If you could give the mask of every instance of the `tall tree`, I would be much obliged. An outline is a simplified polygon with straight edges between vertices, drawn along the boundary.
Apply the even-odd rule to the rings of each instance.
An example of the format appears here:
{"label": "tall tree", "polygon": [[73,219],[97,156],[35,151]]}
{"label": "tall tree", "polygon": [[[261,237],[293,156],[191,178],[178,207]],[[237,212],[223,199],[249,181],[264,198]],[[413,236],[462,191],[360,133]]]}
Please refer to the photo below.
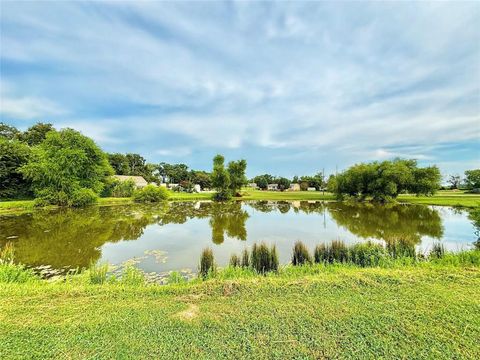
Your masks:
{"label": "tall tree", "polygon": [[48,123],[42,123],[40,122],[30,127],[26,131],[19,135],[19,139],[24,142],[25,142],[30,146],[34,146],[39,144],[45,140],[47,134],[51,131],[55,131],[53,125]]}
{"label": "tall tree", "polygon": [[219,154],[214,157],[213,162],[212,180],[212,184],[216,192],[214,199],[218,201],[228,200],[231,196],[230,187],[230,177],[229,173],[225,168],[224,164],[225,158]]}
{"label": "tall tree", "polygon": [[469,170],[465,171],[465,181],[466,187],[470,190],[476,189],[480,189],[480,169],[476,169],[474,170]]}
{"label": "tall tree", "polygon": [[228,171],[230,179],[230,185],[229,187],[233,195],[235,195],[240,191],[242,186],[246,185],[247,181],[246,175],[245,175],[247,164],[246,160],[242,159],[243,160],[233,161],[229,162],[228,167]]}
{"label": "tall tree", "polygon": [[21,167],[27,164],[31,156],[31,150],[27,145],[16,140],[8,140],[0,137],[0,198],[15,198],[29,196],[31,183],[23,177],[23,175],[20,170]]}
{"label": "tall tree", "polygon": [[95,195],[100,193],[107,177],[114,173],[108,162],[106,154],[89,138],[72,129],[65,129],[58,132],[49,131],[44,142],[33,148],[34,159],[22,168],[22,173],[32,181],[35,195],[46,203],[52,203],[62,205],[81,205],[95,200]]}
{"label": "tall tree", "polygon": [[0,122],[0,138],[8,139],[11,140],[17,138],[20,134],[21,133],[16,127]]}
{"label": "tall tree", "polygon": [[458,189],[461,183],[461,179],[460,175],[456,174],[454,175],[450,175],[447,181],[450,185],[451,189]]}

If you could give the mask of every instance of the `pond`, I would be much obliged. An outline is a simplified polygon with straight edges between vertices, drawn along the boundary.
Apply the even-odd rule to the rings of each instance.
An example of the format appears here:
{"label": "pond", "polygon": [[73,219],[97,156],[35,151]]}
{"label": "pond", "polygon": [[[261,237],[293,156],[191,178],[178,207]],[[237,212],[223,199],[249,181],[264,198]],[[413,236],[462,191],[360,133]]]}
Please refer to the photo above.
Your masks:
{"label": "pond", "polygon": [[227,264],[231,253],[238,253],[255,242],[276,243],[281,263],[289,262],[293,243],[297,240],[303,241],[312,251],[316,244],[339,239],[347,243],[371,240],[389,243],[400,240],[416,247],[418,251],[427,253],[434,242],[441,241],[447,249],[456,251],[470,248],[477,238],[474,225],[468,211],[445,207],[398,204],[392,205],[352,204],[333,202],[310,202],[304,201],[276,202],[258,201],[254,202],[236,202],[223,204],[210,202],[171,202],[153,205],[128,205],[105,207],[92,207],[81,209],[61,209],[53,211],[36,211],[29,214],[0,216],[0,247],[9,242],[13,243],[17,261],[33,267],[47,265],[54,269],[85,268],[91,263],[106,263],[119,265],[130,262],[147,272],[163,273],[173,270],[189,269],[195,273],[202,249],[209,246],[213,248],[217,263],[222,266]]}

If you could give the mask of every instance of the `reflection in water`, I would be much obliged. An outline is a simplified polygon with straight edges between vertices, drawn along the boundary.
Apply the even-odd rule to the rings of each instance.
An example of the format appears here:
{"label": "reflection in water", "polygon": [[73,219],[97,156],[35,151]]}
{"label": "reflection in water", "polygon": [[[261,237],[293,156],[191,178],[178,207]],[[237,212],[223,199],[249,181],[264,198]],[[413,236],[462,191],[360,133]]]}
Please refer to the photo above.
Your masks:
{"label": "reflection in water", "polygon": [[[245,246],[237,242],[274,241],[279,245],[280,254],[287,262],[293,241],[302,240],[312,247],[317,241],[329,241],[340,237],[349,241],[361,239],[374,239],[383,240],[391,247],[400,243],[410,249],[419,244],[424,237],[442,239],[445,231],[442,222],[446,215],[431,207],[406,205],[384,205],[310,202],[304,201],[282,202],[257,201],[244,203],[174,202],[152,205],[132,205],[105,207],[91,207],[83,209],[62,209],[54,211],[41,211],[15,216],[0,216],[0,247],[10,240],[14,243],[17,261],[31,266],[50,265],[54,268],[85,268],[92,262],[109,260],[113,258],[125,260],[125,256],[144,256],[145,250],[168,251],[168,269],[175,269],[174,265],[195,268],[201,248],[213,243],[219,246],[216,251],[224,251],[225,260],[232,251],[240,251]],[[465,214],[456,214],[454,226],[450,226],[450,233],[457,231],[459,218],[463,229],[471,225]],[[471,229],[467,235],[470,244]],[[171,224],[184,224],[179,227]],[[128,242],[137,239],[142,241]]]}

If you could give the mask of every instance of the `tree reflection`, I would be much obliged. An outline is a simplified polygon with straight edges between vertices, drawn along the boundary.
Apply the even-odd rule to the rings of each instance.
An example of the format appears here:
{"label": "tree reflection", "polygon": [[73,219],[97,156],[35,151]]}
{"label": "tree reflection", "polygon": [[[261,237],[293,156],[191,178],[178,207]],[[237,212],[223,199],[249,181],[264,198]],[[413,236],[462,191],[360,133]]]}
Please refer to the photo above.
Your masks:
{"label": "tree reflection", "polygon": [[413,246],[420,243],[422,236],[428,236],[434,238],[441,238],[443,234],[443,228],[441,218],[437,211],[425,206],[421,206],[394,204],[380,206],[372,204],[329,203],[328,206],[329,213],[338,225],[342,226],[352,233],[363,238],[373,238],[385,241],[389,246],[393,246],[399,242],[405,245]]}

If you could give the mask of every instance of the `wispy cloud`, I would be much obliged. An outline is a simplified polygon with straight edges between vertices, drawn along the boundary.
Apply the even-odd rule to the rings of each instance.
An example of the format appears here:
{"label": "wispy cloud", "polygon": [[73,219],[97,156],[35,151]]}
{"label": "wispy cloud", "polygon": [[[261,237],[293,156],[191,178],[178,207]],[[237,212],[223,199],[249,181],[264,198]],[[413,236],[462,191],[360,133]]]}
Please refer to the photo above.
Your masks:
{"label": "wispy cloud", "polygon": [[480,5],[474,2],[452,3],[209,2],[205,3],[139,2],[117,2],[45,3],[3,2],[1,16],[1,83],[15,84],[15,91],[1,91],[1,120],[23,125],[47,118],[58,126],[76,126],[109,150],[143,152],[150,161],[187,157],[193,167],[208,168],[214,153],[222,152],[247,158],[251,169],[264,169],[287,175],[327,168],[344,167],[361,160],[383,159],[396,156],[414,157],[425,163],[441,163],[445,172],[453,170],[452,160],[467,167],[480,162],[480,27]]}

